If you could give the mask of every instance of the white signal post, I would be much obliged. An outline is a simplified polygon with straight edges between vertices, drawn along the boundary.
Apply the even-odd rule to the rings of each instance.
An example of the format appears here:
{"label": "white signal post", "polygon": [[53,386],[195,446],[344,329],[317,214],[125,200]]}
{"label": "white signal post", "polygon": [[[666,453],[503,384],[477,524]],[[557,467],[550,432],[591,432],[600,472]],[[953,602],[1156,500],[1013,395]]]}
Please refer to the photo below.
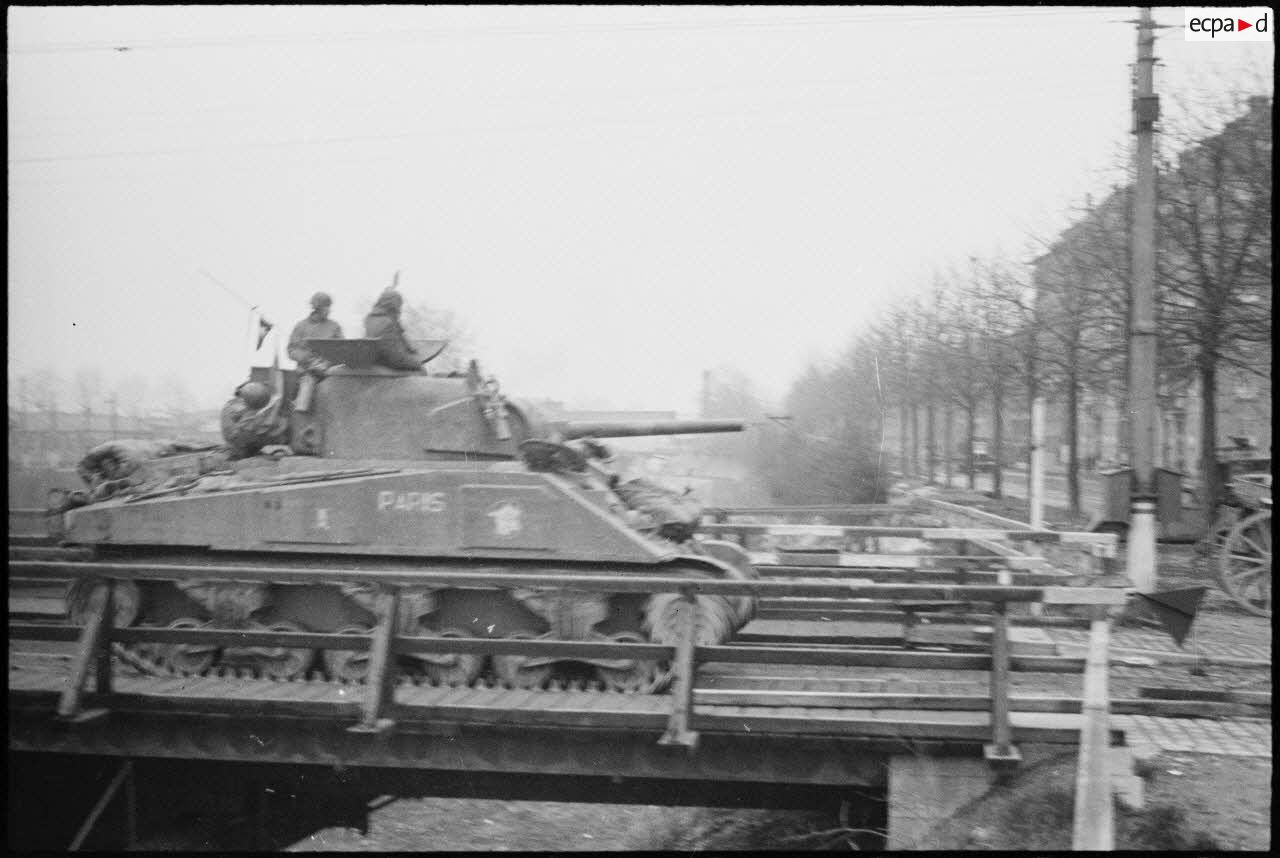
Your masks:
{"label": "white signal post", "polygon": [[1031,467],[1029,478],[1030,526],[1035,529],[1043,529],[1043,501],[1044,491],[1043,468],[1044,420],[1045,402],[1043,397],[1036,397],[1032,404],[1032,424]]}

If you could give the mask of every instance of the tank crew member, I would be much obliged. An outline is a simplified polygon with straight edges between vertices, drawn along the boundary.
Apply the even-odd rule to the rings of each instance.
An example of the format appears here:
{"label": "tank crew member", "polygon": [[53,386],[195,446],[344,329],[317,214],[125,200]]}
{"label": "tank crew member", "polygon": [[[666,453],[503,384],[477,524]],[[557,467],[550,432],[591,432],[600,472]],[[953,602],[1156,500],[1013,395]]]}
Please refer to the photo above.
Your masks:
{"label": "tank crew member", "polygon": [[423,359],[407,340],[400,322],[400,315],[403,299],[399,292],[387,288],[378,298],[371,312],[365,317],[365,338],[376,339],[376,362],[397,370],[421,371]]}
{"label": "tank crew member", "polygon": [[312,338],[334,339],[344,337],[339,323],[328,318],[332,302],[331,296],[324,292],[316,292],[311,299],[312,313],[296,324],[289,339],[287,354],[304,374],[300,381],[298,394],[294,404],[297,411],[304,412],[309,410],[311,396],[316,382],[330,368],[330,363],[317,355],[308,348],[306,341]]}
{"label": "tank crew member", "polygon": [[236,388],[232,399],[225,404],[220,416],[222,434],[233,460],[255,455],[266,445],[284,444],[288,437],[288,423],[279,413],[277,399],[274,408],[271,392],[267,386],[258,382],[246,381]]}
{"label": "tank crew member", "polygon": [[331,339],[344,337],[339,324],[328,317],[332,303],[331,297],[326,292],[316,292],[311,299],[312,312],[296,324],[290,336],[287,351],[289,357],[297,362],[299,369],[321,375],[329,367],[329,363],[313,353],[306,345],[306,339],[317,338]]}

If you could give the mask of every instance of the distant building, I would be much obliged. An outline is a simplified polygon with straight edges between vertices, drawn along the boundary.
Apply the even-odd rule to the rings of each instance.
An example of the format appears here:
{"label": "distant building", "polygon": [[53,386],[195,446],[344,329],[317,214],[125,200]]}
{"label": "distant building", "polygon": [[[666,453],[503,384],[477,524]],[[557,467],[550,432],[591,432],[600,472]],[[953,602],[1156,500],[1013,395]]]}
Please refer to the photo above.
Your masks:
{"label": "distant building", "polygon": [[[1032,263],[1037,302],[1051,302],[1057,318],[1081,322],[1080,351],[1095,360],[1101,355],[1110,362],[1081,373],[1078,412],[1078,455],[1083,468],[1125,465],[1129,460],[1126,369],[1128,284],[1113,273],[1128,268],[1131,187],[1117,188],[1061,234],[1048,251]],[[1200,445],[1200,381],[1192,366],[1172,367],[1159,365],[1157,465],[1196,475]],[[1232,436],[1247,435],[1264,451],[1271,447],[1270,353],[1257,356],[1262,376],[1219,361],[1216,392],[1217,436],[1211,443],[1215,448],[1229,445]],[[1211,144],[1230,152],[1242,151],[1262,133],[1269,147],[1272,107],[1269,97],[1250,98],[1248,113],[1227,124],[1219,134],[1179,154],[1174,176],[1195,178],[1207,169],[1205,153]],[[1046,450],[1064,465],[1068,459],[1068,412],[1063,396],[1049,402],[1046,415]],[[1165,271],[1177,264],[1181,255],[1175,242],[1160,244],[1158,263]],[[1251,182],[1250,176],[1239,176],[1238,182]]]}
{"label": "distant building", "polygon": [[118,439],[178,439],[199,443],[222,443],[218,411],[201,411],[180,415],[131,416],[93,412],[31,411],[9,407],[9,468],[29,469],[71,467],[95,445]]}

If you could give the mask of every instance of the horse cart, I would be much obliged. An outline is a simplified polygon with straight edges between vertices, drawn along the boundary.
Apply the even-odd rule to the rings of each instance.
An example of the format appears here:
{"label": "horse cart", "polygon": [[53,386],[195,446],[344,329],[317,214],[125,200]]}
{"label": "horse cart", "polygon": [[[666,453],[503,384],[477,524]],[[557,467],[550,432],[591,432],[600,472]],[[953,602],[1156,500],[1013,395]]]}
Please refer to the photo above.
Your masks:
{"label": "horse cart", "polygon": [[1217,501],[1217,513],[1199,544],[1202,552],[1216,568],[1216,573],[1223,590],[1248,612],[1261,616],[1271,617],[1272,522],[1271,459],[1250,446],[1240,445],[1219,452],[1218,458],[1223,494]]}

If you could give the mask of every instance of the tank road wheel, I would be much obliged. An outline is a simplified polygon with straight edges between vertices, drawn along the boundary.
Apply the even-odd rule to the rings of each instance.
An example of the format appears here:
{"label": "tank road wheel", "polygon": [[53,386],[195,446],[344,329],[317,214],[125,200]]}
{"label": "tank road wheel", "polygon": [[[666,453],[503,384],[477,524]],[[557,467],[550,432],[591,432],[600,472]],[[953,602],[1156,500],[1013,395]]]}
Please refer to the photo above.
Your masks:
{"label": "tank road wheel", "polygon": [[[262,676],[282,681],[304,676],[314,658],[315,650],[307,648],[261,647],[253,647],[248,650],[254,661],[254,665]],[[288,620],[274,620],[265,626],[266,630],[277,632],[303,632],[307,630],[300,625]]]}
{"label": "tank road wheel", "polygon": [[[215,662],[219,648],[213,644],[170,644],[159,646],[158,653],[160,663],[179,673],[190,675],[200,674],[209,669]],[[177,629],[196,629],[209,627],[211,623],[188,617],[175,620],[168,624],[168,628]]]}
{"label": "tank road wheel", "polygon": [[[495,674],[504,685],[519,689],[534,689],[543,687],[550,678],[553,671],[555,658],[535,657],[524,655],[494,655],[492,659]],[[535,640],[544,637],[527,632],[516,631],[507,635],[503,639]]]}
{"label": "tank road wheel", "polygon": [[[725,541],[713,540],[705,540],[700,547],[706,554],[726,565],[726,579],[742,581],[750,581],[758,579],[758,572],[751,563],[748,553],[736,544]],[[726,597],[727,602],[733,606],[734,614],[735,628],[741,628],[755,616],[756,600],[751,596]]]}
{"label": "tank road wheel", "polygon": [[[595,663],[596,674],[607,690],[623,692],[643,692],[653,687],[658,674],[658,662],[632,659],[617,659],[607,664]],[[637,632],[621,631],[608,635],[607,639],[611,642],[624,643],[648,643],[647,639]]]}
{"label": "tank road wheel", "polygon": [[[471,684],[480,674],[487,656],[481,654],[435,653],[415,653],[413,657],[421,662],[423,670],[434,684],[454,686]],[[452,637],[463,638],[472,636],[466,632],[455,628],[449,628],[442,631],[423,629],[424,636]]]}
{"label": "tank road wheel", "polygon": [[[735,608],[722,597],[698,595],[695,602],[695,644],[703,646],[719,645],[730,638],[734,631]],[[674,646],[678,640],[681,613],[686,610],[684,602],[673,594],[659,594],[652,599],[646,609],[646,622],[653,642]]]}
{"label": "tank road wheel", "polygon": [[[370,654],[369,650],[325,650],[322,656],[329,679],[350,683],[364,682],[368,676]],[[352,634],[369,635],[372,627],[358,625],[339,629],[336,634]]]}
{"label": "tank road wheel", "polygon": [[1234,526],[1225,539],[1219,553],[1219,579],[1225,591],[1249,613],[1269,618],[1272,613],[1271,582],[1272,572],[1272,514],[1270,510],[1260,510],[1247,515]]}

